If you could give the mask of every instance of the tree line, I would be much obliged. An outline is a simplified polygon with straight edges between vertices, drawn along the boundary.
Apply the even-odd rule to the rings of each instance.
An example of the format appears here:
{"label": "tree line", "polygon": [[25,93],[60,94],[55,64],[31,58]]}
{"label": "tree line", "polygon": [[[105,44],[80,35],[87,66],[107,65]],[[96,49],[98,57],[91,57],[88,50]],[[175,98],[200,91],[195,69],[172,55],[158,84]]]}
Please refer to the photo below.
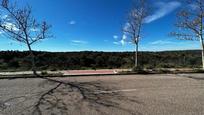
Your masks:
{"label": "tree line", "polygon": [[[134,52],[90,52],[86,51],[88,52],[33,52],[36,57],[36,66],[38,70],[49,70],[53,71],[60,70],[85,69],[105,69],[110,68],[108,69],[117,68],[132,68],[133,65],[134,67]],[[190,51],[176,51],[154,52],[139,52],[138,55],[140,56],[139,65],[144,66],[142,67],[148,69],[159,68],[182,68],[186,67],[191,68],[197,68],[202,67],[202,61],[200,60],[201,56],[199,50],[194,50]],[[0,54],[0,70],[3,71],[13,71],[20,70],[18,71],[32,70],[32,61],[30,60],[29,53],[28,51],[20,52],[22,51],[1,51]]]}

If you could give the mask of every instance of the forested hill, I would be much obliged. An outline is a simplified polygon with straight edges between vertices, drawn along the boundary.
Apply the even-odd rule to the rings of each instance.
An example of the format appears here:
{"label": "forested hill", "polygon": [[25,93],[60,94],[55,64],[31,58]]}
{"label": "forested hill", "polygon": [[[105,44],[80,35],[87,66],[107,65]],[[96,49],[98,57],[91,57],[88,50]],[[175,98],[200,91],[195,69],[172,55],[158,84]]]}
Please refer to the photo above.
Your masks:
{"label": "forested hill", "polygon": [[[36,56],[37,66],[39,70],[57,70],[78,69],[90,69],[117,68],[130,68],[133,66],[134,62],[134,53],[132,52],[92,52],[86,51],[88,52],[55,52],[57,53],[49,52],[34,52],[35,56]],[[177,51],[155,52],[140,52],[139,55],[139,65],[143,66],[145,68],[168,68],[191,67],[201,67],[201,51],[195,50],[191,50],[193,51]],[[10,51],[0,51],[0,69],[1,71],[12,70],[30,70],[31,68],[31,64],[28,52]]]}

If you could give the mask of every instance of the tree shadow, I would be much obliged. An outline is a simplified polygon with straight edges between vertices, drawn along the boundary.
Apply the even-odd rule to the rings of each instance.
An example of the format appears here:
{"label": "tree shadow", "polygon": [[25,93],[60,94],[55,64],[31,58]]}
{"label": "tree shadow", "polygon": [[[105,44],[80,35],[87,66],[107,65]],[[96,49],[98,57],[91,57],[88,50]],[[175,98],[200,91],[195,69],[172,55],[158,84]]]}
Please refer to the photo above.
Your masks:
{"label": "tree shadow", "polygon": [[[46,114],[55,115],[73,115],[72,111],[73,112],[84,110],[84,111],[80,114],[84,114],[83,112],[85,112],[89,113],[89,110],[97,112],[99,114],[104,115],[108,115],[108,112],[105,110],[113,110],[126,113],[126,114],[137,115],[141,115],[141,113],[140,113],[135,110],[121,105],[125,103],[130,105],[133,104],[144,104],[141,102],[136,100],[137,98],[130,99],[130,98],[126,96],[121,92],[117,92],[118,89],[113,87],[109,87],[102,82],[98,81],[88,82],[78,82],[60,81],[55,79],[47,78],[42,78],[40,79],[44,79],[39,85],[39,87],[42,87],[47,89],[49,90],[43,91],[33,92],[28,98],[25,94],[25,96],[18,96],[10,98],[2,102],[0,102],[0,110],[6,110],[10,108],[5,105],[8,101],[9,104],[12,100],[12,102],[16,103],[16,100],[19,100],[18,103],[13,105],[14,106],[18,106],[22,104],[25,105],[26,103],[30,103],[26,107],[24,106],[19,111],[18,109],[17,114],[21,114],[42,115]],[[46,88],[47,86],[52,87],[50,88]]]}
{"label": "tree shadow", "polygon": [[190,75],[183,75],[183,77],[184,77],[196,80],[204,80],[204,77],[198,77]]}
{"label": "tree shadow", "polygon": [[187,76],[189,78],[196,80],[204,80],[204,78],[199,77]]}
{"label": "tree shadow", "polygon": [[47,111],[54,115],[54,114],[63,115],[67,115],[72,114],[68,112],[74,109],[76,110],[80,110],[84,107],[82,106],[84,102],[88,103],[87,105],[92,109],[103,115],[108,114],[102,109],[100,108],[112,109],[116,109],[132,115],[141,115],[141,113],[135,111],[121,106],[119,102],[123,101],[127,103],[134,103],[141,104],[143,103],[134,99],[130,99],[119,92],[100,92],[103,91],[109,91],[116,90],[116,89],[105,86],[100,82],[95,81],[93,82],[67,82],[55,80],[56,79],[43,78],[55,84],[55,87],[54,87],[40,95],[39,99],[35,105],[34,104],[34,108],[32,112],[33,115],[43,115]]}

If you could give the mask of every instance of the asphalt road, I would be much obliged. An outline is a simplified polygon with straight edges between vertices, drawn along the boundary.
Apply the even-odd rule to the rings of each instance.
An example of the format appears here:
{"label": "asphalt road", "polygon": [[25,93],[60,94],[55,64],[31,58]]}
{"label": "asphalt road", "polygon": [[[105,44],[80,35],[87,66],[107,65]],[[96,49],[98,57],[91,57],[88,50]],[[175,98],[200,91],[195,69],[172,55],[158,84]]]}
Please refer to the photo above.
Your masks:
{"label": "asphalt road", "polygon": [[40,79],[22,79],[4,80],[0,80],[0,115],[49,115],[204,115],[204,74],[180,74],[178,75],[140,75],[118,76],[90,77],[56,78],[51,78],[58,81]]}

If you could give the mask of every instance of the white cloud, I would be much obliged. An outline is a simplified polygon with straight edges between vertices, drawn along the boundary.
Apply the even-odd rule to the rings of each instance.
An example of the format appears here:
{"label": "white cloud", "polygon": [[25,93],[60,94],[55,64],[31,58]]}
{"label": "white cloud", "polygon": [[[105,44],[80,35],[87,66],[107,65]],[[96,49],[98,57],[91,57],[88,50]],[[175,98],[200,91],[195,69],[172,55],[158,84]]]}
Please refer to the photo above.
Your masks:
{"label": "white cloud", "polygon": [[116,45],[120,45],[124,46],[125,45],[127,40],[127,36],[124,34],[123,33],[122,39],[119,41],[115,41],[112,43]]}
{"label": "white cloud", "polygon": [[124,24],[126,25],[123,27],[123,30],[126,31],[129,29],[130,25],[128,22]]}
{"label": "white cloud", "polygon": [[113,44],[118,45],[120,45],[120,42],[113,42]]}
{"label": "white cloud", "polygon": [[174,44],[176,43],[171,41],[165,40],[156,40],[158,41],[154,41],[148,44],[155,45],[165,45],[170,44]]}
{"label": "white cloud", "polygon": [[123,46],[125,45],[127,38],[128,37],[124,34],[122,37],[122,40],[120,41]]}
{"label": "white cloud", "polygon": [[[196,49],[200,49],[200,46],[199,41],[188,41],[182,40],[172,41],[168,40],[164,41],[166,40],[161,40],[162,42],[158,42],[161,41],[159,39],[157,43],[157,41],[155,41],[155,46],[154,44],[153,46],[154,43],[152,42],[150,43],[145,44],[141,44],[141,50],[144,51],[164,51],[179,50],[189,50]],[[152,45],[151,43],[152,43],[153,43]]]}
{"label": "white cloud", "polygon": [[161,2],[159,2],[157,3],[158,9],[154,14],[146,17],[144,22],[146,23],[150,23],[163,17],[174,11],[176,9],[181,6],[181,3],[176,1],[172,1],[167,3]]}
{"label": "white cloud", "polygon": [[71,25],[75,25],[76,23],[76,21],[72,20],[68,23]]}
{"label": "white cloud", "polygon": [[1,19],[7,19],[8,17],[8,15],[5,15],[1,16]]}
{"label": "white cloud", "polygon": [[89,42],[78,40],[71,40],[72,43],[77,44],[87,44]]}
{"label": "white cloud", "polygon": [[[126,44],[127,40],[128,36],[127,38],[128,33],[127,32],[123,32],[122,39],[120,42],[123,46]],[[130,24],[129,23],[125,23],[125,26],[123,28],[124,31],[128,31],[128,30],[130,26]]]}
{"label": "white cloud", "polygon": [[6,22],[2,25],[5,26],[6,29],[15,31],[19,31],[19,30],[14,24],[9,22]]}
{"label": "white cloud", "polygon": [[117,37],[119,36],[115,35],[112,37],[116,40],[119,38]]}
{"label": "white cloud", "polygon": [[2,31],[0,31],[0,35],[1,35],[5,32]]}
{"label": "white cloud", "polygon": [[31,28],[30,31],[35,32],[39,31],[39,29],[35,28]]}
{"label": "white cloud", "polygon": [[11,20],[9,16],[6,14],[2,14],[1,13],[0,18],[5,21],[10,21]]}

